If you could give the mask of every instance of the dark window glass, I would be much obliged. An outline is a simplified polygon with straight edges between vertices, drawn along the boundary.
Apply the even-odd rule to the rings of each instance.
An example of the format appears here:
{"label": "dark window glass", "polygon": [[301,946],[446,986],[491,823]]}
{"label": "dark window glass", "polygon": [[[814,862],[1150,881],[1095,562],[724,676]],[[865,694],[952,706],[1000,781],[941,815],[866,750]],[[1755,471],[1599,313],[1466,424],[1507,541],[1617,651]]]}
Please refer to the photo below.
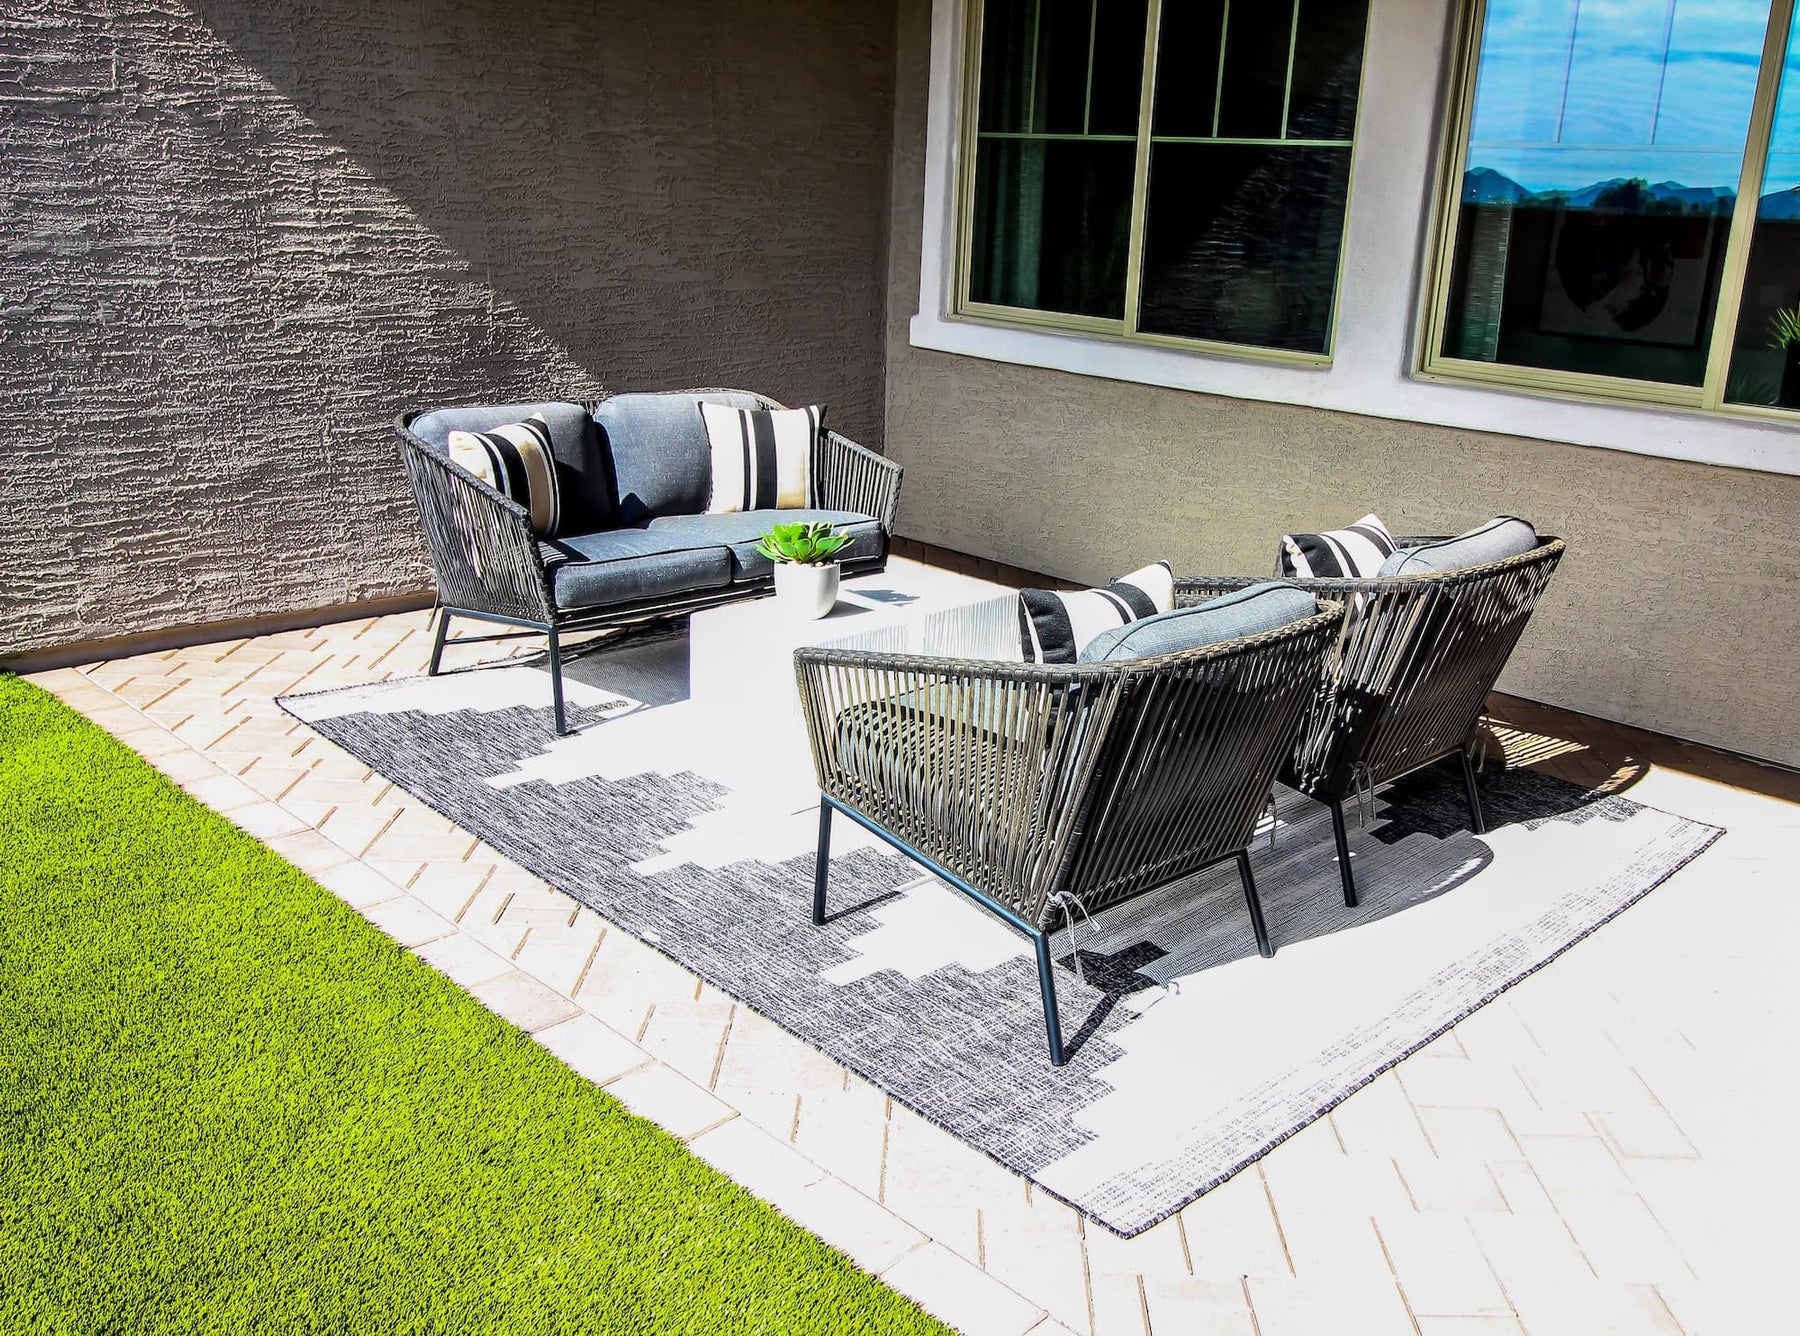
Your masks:
{"label": "dark window glass", "polygon": [[1123,313],[1148,0],[1000,0],[984,8],[970,265],[969,297],[977,303],[1118,319]]}
{"label": "dark window glass", "polygon": [[[1341,243],[1367,0],[1237,0],[1165,0],[1157,36],[1158,74],[1151,119],[1138,307],[1124,327],[1155,334],[1317,353],[1328,350]],[[967,297],[974,303],[1123,320],[1131,250],[1148,0],[991,0],[983,7],[981,67],[972,188]]]}
{"label": "dark window glass", "polygon": [[1146,332],[1317,353],[1328,347],[1350,161],[1350,149],[1206,144],[1157,144],[1153,150],[1139,326]]}
{"label": "dark window glass", "polygon": [[1096,5],[1088,130],[1092,133],[1136,135],[1139,121],[1143,59],[1148,13],[1148,0],[1117,0]]}
{"label": "dark window glass", "polygon": [[1727,402],[1800,409],[1800,29],[1798,25],[1790,36],[1749,254],[1725,391]]}
{"label": "dark window glass", "polygon": [[1702,384],[1768,12],[1768,0],[1676,0],[1656,5],[1582,6],[1579,0],[1488,0],[1443,330],[1442,353],[1462,359],[1692,386]]}
{"label": "dark window glass", "polygon": [[1152,133],[1159,136],[1206,137],[1213,136],[1219,66],[1218,55],[1223,30],[1224,0],[1193,0],[1189,3],[1164,4],[1159,41],[1161,77],[1157,81]]}
{"label": "dark window glass", "polygon": [[[1231,6],[1227,18],[1217,135],[1235,138],[1281,138],[1294,10],[1290,2],[1241,3]],[[1177,75],[1184,67],[1171,61],[1160,62],[1166,74]]]}
{"label": "dark window glass", "polygon": [[1354,133],[1367,13],[1366,4],[1341,4],[1331,0],[1300,0],[1285,137],[1292,139],[1350,139]]}
{"label": "dark window glass", "polygon": [[975,185],[973,250],[970,259],[970,296],[976,302],[1046,311],[1116,318],[1123,316],[1135,151],[1134,143],[1097,143],[1061,140],[985,140],[979,145]]}

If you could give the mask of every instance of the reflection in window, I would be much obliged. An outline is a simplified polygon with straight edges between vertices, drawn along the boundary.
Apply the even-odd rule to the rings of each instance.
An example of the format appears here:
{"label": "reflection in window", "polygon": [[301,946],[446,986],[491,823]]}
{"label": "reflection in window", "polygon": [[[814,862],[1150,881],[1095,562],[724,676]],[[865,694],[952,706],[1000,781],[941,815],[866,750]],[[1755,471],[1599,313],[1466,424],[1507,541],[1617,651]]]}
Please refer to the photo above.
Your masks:
{"label": "reflection in window", "polygon": [[1767,160],[1757,206],[1724,397],[1733,403],[1800,409],[1800,27],[1790,37],[1783,66]]}
{"label": "reflection in window", "polygon": [[1576,0],[1491,0],[1486,4],[1440,350],[1450,358],[1698,387],[1705,377],[1769,9],[1768,0],[1659,0],[1628,5]]}
{"label": "reflection in window", "polygon": [[[1147,146],[1140,138],[1148,0],[988,0],[983,9],[967,267],[969,300],[977,304],[1114,319],[1127,337],[1137,333],[1320,354],[1329,350],[1368,2],[1169,0],[1161,6]],[[1137,308],[1127,311],[1134,259],[1139,271]],[[1139,189],[1139,151],[1148,152],[1147,178]]]}

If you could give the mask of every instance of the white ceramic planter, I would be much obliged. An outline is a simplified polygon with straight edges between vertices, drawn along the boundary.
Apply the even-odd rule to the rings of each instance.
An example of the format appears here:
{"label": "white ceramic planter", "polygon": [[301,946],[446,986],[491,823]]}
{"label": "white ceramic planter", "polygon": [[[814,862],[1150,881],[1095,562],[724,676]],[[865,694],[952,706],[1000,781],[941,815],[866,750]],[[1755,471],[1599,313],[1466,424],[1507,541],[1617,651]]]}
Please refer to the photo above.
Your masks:
{"label": "white ceramic planter", "polygon": [[840,563],[826,564],[777,563],[774,567],[774,581],[778,602],[797,617],[811,619],[821,618],[831,611],[837,599],[840,579]]}

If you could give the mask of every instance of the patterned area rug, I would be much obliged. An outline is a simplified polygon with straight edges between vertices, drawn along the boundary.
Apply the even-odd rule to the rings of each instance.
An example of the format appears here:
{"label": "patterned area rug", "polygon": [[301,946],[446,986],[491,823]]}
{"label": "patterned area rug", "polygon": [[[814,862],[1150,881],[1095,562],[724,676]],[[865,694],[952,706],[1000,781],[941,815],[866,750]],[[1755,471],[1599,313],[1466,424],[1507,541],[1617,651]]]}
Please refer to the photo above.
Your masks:
{"label": "patterned area rug", "polygon": [[1494,776],[1483,787],[1490,834],[1469,834],[1459,775],[1448,765],[1383,790],[1365,829],[1351,828],[1362,906],[1342,906],[1326,808],[1283,792],[1277,828],[1252,851],[1277,956],[1258,958],[1234,868],[1228,863],[1083,923],[1058,937],[1060,1014],[1075,1051],[1063,1069],[1048,1064],[1035,971],[1026,941],[846,821],[835,823],[831,921],[817,929],[808,920],[817,802],[802,773],[773,779],[755,751],[734,745],[732,712],[687,700],[685,638],[677,632],[587,655],[570,669],[571,738],[550,737],[547,674],[529,663],[290,698],[282,706],[383,775],[608,919],[858,1073],[918,1112],[1115,1232],[1129,1237],[1180,1209],[1655,888],[1722,833],[1715,828],[1521,770]]}

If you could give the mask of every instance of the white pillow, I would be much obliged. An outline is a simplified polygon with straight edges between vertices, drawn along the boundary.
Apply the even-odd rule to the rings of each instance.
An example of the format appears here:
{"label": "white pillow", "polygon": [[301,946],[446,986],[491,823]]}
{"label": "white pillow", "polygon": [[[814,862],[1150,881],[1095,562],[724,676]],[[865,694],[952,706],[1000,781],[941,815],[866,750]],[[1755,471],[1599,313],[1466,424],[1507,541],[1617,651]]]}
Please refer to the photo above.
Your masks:
{"label": "white pillow", "polygon": [[1397,546],[1387,527],[1372,512],[1345,529],[1320,533],[1290,534],[1282,537],[1276,574],[1285,578],[1374,578]]}
{"label": "white pillow", "polygon": [[699,405],[710,443],[712,476],[708,515],[759,510],[806,508],[810,493],[810,466],[825,410],[822,406],[776,410],[743,409],[703,402]]}
{"label": "white pillow", "polygon": [[497,426],[485,432],[451,431],[446,438],[446,450],[450,460],[529,512],[532,529],[540,537],[555,537],[560,530],[560,486],[546,420],[540,413],[522,422]]}
{"label": "white pillow", "polygon": [[1088,643],[1106,631],[1173,608],[1173,574],[1168,562],[1158,562],[1113,581],[1106,588],[1078,591],[1022,590],[1019,595],[1019,616],[1022,656],[1026,662],[1075,663]]}

